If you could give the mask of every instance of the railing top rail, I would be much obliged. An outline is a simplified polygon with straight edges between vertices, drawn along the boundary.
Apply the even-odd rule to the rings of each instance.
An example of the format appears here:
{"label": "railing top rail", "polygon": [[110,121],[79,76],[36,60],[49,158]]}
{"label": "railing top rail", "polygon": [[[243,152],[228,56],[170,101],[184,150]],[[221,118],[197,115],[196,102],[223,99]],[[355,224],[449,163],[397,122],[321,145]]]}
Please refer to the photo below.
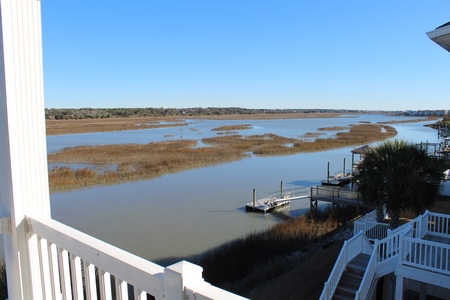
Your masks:
{"label": "railing top rail", "polygon": [[436,216],[444,218],[450,219],[450,215],[439,213],[433,212],[429,212],[429,214],[427,215],[432,216]]}
{"label": "railing top rail", "polygon": [[412,242],[419,244],[424,244],[432,246],[434,246],[446,249],[450,249],[450,244],[442,243],[437,242],[423,239],[420,239],[412,237],[406,236],[402,236],[402,239],[407,241]]}
{"label": "railing top rail", "polygon": [[29,217],[28,222],[32,232],[58,246],[79,257],[120,278],[124,279],[131,284],[143,290],[160,297],[164,294],[164,267],[158,265],[116,247],[90,236],[70,227],[51,219],[36,217]]}

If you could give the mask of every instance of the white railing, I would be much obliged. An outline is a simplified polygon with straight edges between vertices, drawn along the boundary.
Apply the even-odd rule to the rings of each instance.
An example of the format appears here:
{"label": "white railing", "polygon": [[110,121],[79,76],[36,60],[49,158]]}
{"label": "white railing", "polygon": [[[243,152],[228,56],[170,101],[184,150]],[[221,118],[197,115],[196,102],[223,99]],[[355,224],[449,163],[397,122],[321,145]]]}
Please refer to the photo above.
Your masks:
{"label": "white railing", "polygon": [[394,271],[400,248],[400,237],[402,236],[411,234],[411,224],[408,226],[404,227],[403,230],[398,231],[394,234],[388,236],[381,240],[376,240],[368,265],[362,280],[360,287],[356,293],[355,299],[366,299],[374,282],[374,277],[380,277],[380,274],[386,274]]}
{"label": "white railing", "polygon": [[447,275],[450,275],[450,245],[425,240],[410,238],[412,237],[401,237],[402,246],[400,248],[400,264],[415,267]]}
{"label": "white railing", "polygon": [[450,216],[448,215],[441,214],[435,213],[429,213],[428,220],[427,233],[431,235],[445,237],[449,238],[450,234]]}
{"label": "white railing", "polygon": [[362,230],[366,236],[371,240],[379,239],[383,238],[387,236],[389,231],[389,224],[384,223],[380,223],[376,221],[376,211],[372,211],[354,222],[354,233],[358,232]]}
{"label": "white railing", "polygon": [[366,231],[368,221],[376,221],[376,212],[377,211],[373,210],[360,218],[354,222],[354,234],[355,234],[361,231],[361,230]]}
{"label": "white railing", "polygon": [[324,300],[331,299],[336,289],[340,279],[342,275],[346,268],[347,264],[359,254],[363,252],[364,253],[370,254],[372,250],[372,247],[370,243],[364,235],[363,232],[359,232],[359,233],[355,235],[349,240],[344,242],[344,244],[334,266],[328,279],[324,284],[324,288],[320,297],[320,300]]}
{"label": "white railing", "polygon": [[378,241],[376,241],[369,260],[366,270],[362,279],[362,281],[359,288],[356,292],[355,295],[355,299],[366,299],[369,293],[374,279],[376,274],[377,264],[377,256],[376,254],[378,250]]}
{"label": "white railing", "polygon": [[[373,250],[359,289],[356,293],[355,299],[366,299],[373,287],[374,279],[394,271],[398,263],[399,264],[407,265],[446,275],[450,275],[450,245],[428,241],[422,239],[425,235],[429,235],[441,237],[450,238],[450,215],[426,212],[415,219],[393,230],[388,230],[388,235],[385,239],[375,241],[375,246]],[[320,299],[331,299],[348,262],[356,256],[354,247],[348,245],[361,247],[355,251],[367,253],[363,244],[357,242],[371,230],[382,224],[374,222],[375,211],[374,211],[355,221],[354,228],[355,232],[359,232],[351,239],[345,243],[327,282],[326,283]]]}
{"label": "white railing", "polygon": [[51,219],[45,218],[27,218],[27,225],[31,242],[36,244],[37,253],[31,255],[30,260],[35,269],[33,286],[40,285],[42,290],[36,294],[34,290],[35,298],[41,299],[128,299],[134,295],[134,299],[147,299],[147,295],[151,295],[156,299],[204,299],[231,299],[236,300],[244,298],[213,286],[203,280],[201,267],[184,261],[165,268],[115,247]]}

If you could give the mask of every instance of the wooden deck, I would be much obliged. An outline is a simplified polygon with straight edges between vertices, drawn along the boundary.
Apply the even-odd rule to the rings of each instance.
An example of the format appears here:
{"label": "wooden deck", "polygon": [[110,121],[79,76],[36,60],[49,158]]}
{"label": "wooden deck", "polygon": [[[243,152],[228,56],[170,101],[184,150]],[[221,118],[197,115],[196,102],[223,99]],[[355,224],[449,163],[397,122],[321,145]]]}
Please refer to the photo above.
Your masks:
{"label": "wooden deck", "polygon": [[337,187],[325,186],[318,186],[314,187],[311,187],[311,194],[310,198],[311,204],[311,209],[317,209],[318,201],[322,201],[332,203],[333,205],[338,204],[355,206],[359,208],[361,207],[368,208],[374,208],[372,204],[367,203],[362,200],[359,192],[355,190]]}
{"label": "wooden deck", "polygon": [[450,274],[450,238],[440,237],[427,234],[423,239],[405,243],[408,247],[407,255],[403,259],[404,264],[414,267],[424,269],[437,273],[448,275]]}

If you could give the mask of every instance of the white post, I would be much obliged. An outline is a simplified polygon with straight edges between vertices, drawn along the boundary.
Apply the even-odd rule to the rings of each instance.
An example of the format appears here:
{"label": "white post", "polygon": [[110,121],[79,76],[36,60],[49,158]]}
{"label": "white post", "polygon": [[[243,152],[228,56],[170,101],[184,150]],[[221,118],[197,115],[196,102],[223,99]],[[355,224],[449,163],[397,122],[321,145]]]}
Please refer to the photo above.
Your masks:
{"label": "white post", "polygon": [[165,299],[170,300],[181,300],[185,299],[185,288],[188,287],[192,289],[195,287],[201,286],[205,284],[202,274],[203,269],[199,266],[186,261],[182,261],[168,267],[164,269],[165,277],[165,288],[166,290]]}
{"label": "white post", "polygon": [[399,275],[396,275],[396,283],[395,296],[395,300],[401,300],[403,299],[403,295],[404,291],[403,292],[404,277]]}
{"label": "white post", "polygon": [[30,238],[26,215],[35,215],[50,217],[50,210],[48,180],[43,87],[41,21],[40,0],[0,0],[0,167],[0,187],[3,215],[10,215],[11,232],[3,234],[9,297],[11,299],[36,299],[43,298],[39,268],[35,268],[38,261],[36,256],[37,246],[35,238]]}

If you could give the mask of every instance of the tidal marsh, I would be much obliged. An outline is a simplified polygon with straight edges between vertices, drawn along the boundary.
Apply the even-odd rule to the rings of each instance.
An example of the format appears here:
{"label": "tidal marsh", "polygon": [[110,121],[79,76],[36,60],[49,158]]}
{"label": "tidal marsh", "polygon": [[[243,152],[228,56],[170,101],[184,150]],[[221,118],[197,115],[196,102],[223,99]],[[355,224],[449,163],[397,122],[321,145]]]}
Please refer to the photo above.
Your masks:
{"label": "tidal marsh", "polygon": [[146,144],[133,144],[94,146],[83,146],[67,148],[48,156],[49,163],[82,163],[94,166],[117,166],[116,170],[109,170],[103,173],[95,171],[95,167],[76,170],[67,167],[55,168],[49,172],[50,188],[53,190],[75,188],[90,185],[111,183],[129,180],[147,179],[184,170],[209,166],[243,159],[252,155],[285,155],[303,152],[311,152],[343,147],[360,145],[389,138],[396,135],[396,130],[392,127],[386,125],[368,124],[352,125],[347,132],[337,132],[334,137],[326,138],[318,138],[310,142],[293,138],[288,138],[272,134],[246,136],[236,135],[227,135],[202,139],[201,142],[208,147],[200,147],[196,140],[182,140],[158,142]]}

